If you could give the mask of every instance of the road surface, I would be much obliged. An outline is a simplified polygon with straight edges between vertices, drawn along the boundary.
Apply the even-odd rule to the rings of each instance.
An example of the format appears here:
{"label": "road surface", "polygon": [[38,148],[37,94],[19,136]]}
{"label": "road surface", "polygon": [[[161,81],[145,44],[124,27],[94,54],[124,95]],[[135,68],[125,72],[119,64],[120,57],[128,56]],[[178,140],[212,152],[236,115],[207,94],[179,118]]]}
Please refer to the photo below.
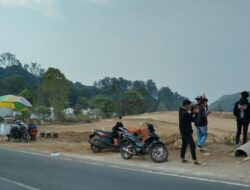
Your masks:
{"label": "road surface", "polygon": [[0,189],[3,190],[111,190],[167,190],[210,190],[214,189],[227,190],[241,190],[249,189],[250,186],[246,187],[240,184],[220,183],[219,181],[199,180],[191,178],[186,178],[161,174],[156,172],[150,172],[138,170],[135,168],[132,169],[115,167],[84,161],[76,160],[69,160],[62,158],[57,158],[46,156],[31,154],[26,153],[0,149]]}

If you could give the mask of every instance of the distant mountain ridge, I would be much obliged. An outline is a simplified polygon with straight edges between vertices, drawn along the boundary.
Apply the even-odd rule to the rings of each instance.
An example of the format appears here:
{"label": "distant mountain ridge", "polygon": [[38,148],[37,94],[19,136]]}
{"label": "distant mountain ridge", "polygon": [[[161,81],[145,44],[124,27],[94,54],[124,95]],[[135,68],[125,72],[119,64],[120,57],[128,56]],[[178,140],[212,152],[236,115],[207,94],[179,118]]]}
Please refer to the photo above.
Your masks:
{"label": "distant mountain ridge", "polygon": [[226,112],[232,112],[234,107],[235,102],[239,100],[240,98],[240,92],[237,93],[229,95],[225,95],[218,99],[218,100],[211,104],[210,105],[209,107],[211,111]]}

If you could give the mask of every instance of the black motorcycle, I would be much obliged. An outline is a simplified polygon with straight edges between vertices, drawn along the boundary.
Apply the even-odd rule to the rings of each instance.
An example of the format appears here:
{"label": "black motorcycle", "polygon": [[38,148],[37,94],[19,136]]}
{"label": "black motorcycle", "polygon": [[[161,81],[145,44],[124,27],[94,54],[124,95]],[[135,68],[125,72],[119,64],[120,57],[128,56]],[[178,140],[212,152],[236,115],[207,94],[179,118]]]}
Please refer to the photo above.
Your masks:
{"label": "black motorcycle", "polygon": [[103,150],[119,150],[120,148],[120,143],[122,138],[122,132],[124,128],[123,124],[121,122],[117,122],[115,126],[113,127],[112,131],[107,131],[95,129],[93,130],[93,134],[90,135],[88,142],[90,143],[91,149],[94,153],[98,153],[102,151]]}
{"label": "black motorcycle", "polygon": [[25,124],[19,123],[15,123],[17,124],[13,124],[11,128],[10,133],[11,134],[7,135],[8,139],[8,141],[19,140],[20,140],[25,143],[27,143],[29,140],[29,135],[27,130],[27,126]]}
{"label": "black motorcycle", "polygon": [[148,137],[143,143],[141,138],[139,135],[131,134],[125,131],[124,131],[123,135],[123,139],[121,143],[121,157],[126,160],[130,160],[133,156],[137,156],[150,155],[151,160],[156,163],[160,163],[164,162],[168,160],[168,150],[165,144],[161,142],[159,136],[155,133],[155,129],[153,125],[151,124],[147,124],[148,128]]}

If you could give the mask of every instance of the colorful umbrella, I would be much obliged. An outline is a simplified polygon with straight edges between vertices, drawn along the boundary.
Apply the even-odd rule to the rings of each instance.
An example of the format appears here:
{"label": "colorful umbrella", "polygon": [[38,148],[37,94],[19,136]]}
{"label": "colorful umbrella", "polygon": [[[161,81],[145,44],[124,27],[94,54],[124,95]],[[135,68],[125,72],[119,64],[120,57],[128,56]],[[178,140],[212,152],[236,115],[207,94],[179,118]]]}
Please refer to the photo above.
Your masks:
{"label": "colorful umbrella", "polygon": [[24,97],[11,95],[6,95],[4,96],[0,96],[0,107],[8,108],[18,111],[23,111],[28,109],[29,108],[33,107],[31,103],[26,99]]}

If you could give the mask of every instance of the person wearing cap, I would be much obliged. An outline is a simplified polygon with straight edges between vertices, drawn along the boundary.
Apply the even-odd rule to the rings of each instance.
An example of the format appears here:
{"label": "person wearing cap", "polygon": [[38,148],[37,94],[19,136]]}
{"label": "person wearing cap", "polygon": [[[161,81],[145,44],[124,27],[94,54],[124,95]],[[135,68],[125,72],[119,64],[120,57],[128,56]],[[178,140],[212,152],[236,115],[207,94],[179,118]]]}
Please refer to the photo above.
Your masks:
{"label": "person wearing cap", "polygon": [[194,99],[197,101],[197,105],[201,106],[199,105],[201,105],[202,96],[198,96]]}
{"label": "person wearing cap", "polygon": [[193,113],[195,109],[196,107],[196,109],[200,107],[201,103],[200,103],[202,96],[198,96],[195,98],[196,102],[197,103],[193,103],[195,104],[191,106],[191,113]]}
{"label": "person wearing cap", "polygon": [[244,92],[241,92],[241,96],[240,100],[236,102],[234,108],[233,112],[236,118],[237,124],[236,143],[236,148],[240,146],[240,138],[242,131],[242,127],[243,129],[243,144],[247,143],[248,139],[248,131],[250,119],[250,107],[248,99],[249,95],[250,94],[246,91],[242,91]]}
{"label": "person wearing cap", "polygon": [[195,165],[203,165],[199,162],[198,162],[196,154],[196,146],[193,137],[192,121],[193,122],[195,121],[193,113],[188,112],[191,110],[191,104],[192,104],[190,100],[185,100],[183,101],[183,105],[179,110],[179,128],[182,139],[181,158],[182,163],[188,163],[188,162],[185,158],[187,146],[189,145],[191,153],[191,155]]}
{"label": "person wearing cap", "polygon": [[208,136],[208,129],[207,127],[208,123],[208,119],[207,117],[209,113],[208,112],[208,99],[203,97],[203,98],[200,99],[200,102],[199,111],[200,112],[196,113],[195,122],[196,129],[197,141],[197,148],[201,150],[202,151],[206,151],[206,149],[204,147],[205,144]]}

